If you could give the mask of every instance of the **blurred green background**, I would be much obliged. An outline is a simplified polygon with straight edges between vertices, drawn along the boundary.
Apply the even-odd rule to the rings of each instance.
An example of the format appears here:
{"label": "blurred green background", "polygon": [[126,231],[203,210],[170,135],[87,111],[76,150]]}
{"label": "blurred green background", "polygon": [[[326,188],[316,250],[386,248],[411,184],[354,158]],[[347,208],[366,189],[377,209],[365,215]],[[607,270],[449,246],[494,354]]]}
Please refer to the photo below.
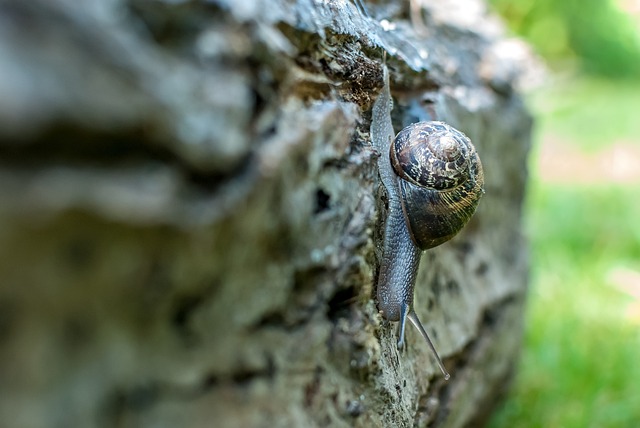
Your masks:
{"label": "blurred green background", "polygon": [[549,70],[542,86],[534,89],[527,98],[536,120],[534,143],[530,158],[530,180],[527,198],[526,230],[531,243],[532,268],[524,347],[517,376],[506,401],[490,422],[491,428],[544,427],[640,427],[640,0],[536,0],[490,0],[491,6],[504,17],[512,32],[528,41],[546,62]]}

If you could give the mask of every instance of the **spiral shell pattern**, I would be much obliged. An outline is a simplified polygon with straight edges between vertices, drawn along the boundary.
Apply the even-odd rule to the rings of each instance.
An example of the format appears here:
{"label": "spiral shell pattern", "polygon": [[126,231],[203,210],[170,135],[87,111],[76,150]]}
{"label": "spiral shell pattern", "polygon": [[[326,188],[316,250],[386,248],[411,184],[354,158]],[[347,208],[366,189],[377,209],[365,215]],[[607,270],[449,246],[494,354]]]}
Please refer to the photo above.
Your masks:
{"label": "spiral shell pattern", "polygon": [[473,215],[483,193],[484,179],[482,167],[477,151],[469,139],[461,132],[442,122],[420,122],[408,126],[398,133],[391,146],[390,155],[391,164],[399,178],[403,209],[411,235],[418,247],[424,250],[442,244],[457,234]]}

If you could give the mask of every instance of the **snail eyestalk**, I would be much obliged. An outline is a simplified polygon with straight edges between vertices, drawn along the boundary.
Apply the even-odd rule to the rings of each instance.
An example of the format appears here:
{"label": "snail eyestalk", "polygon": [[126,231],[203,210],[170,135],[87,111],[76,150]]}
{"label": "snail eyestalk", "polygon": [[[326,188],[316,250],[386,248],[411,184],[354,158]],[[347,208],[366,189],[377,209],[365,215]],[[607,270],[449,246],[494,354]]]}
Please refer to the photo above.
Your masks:
{"label": "snail eyestalk", "polygon": [[[436,359],[438,365],[444,376],[445,380],[449,380],[450,375],[447,371],[432,342],[414,310],[410,310],[406,315],[406,316],[416,328],[420,333],[427,343],[432,352]],[[405,324],[404,318],[401,322],[401,326]]]}
{"label": "snail eyestalk", "polygon": [[403,302],[401,306],[400,321],[398,332],[398,340],[397,345],[398,349],[402,349],[404,346],[405,328],[408,310],[408,305]]}
{"label": "snail eyestalk", "polygon": [[444,376],[445,380],[449,380],[450,375],[447,371],[440,357],[416,313],[413,309],[409,310],[407,303],[402,303],[398,331],[398,341],[397,345],[399,349],[402,349],[404,345],[405,329],[406,321],[408,318],[416,328],[427,343],[435,358],[440,369]]}

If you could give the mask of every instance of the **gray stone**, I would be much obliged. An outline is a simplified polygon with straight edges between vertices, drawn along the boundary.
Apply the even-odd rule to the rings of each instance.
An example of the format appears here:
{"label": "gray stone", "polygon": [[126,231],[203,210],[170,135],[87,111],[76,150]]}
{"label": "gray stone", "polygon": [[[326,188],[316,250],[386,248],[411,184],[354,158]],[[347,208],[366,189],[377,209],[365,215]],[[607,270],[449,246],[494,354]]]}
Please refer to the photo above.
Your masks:
{"label": "gray stone", "polygon": [[[514,85],[524,69],[495,48],[506,39],[499,23],[476,1],[423,0],[424,29],[420,32],[408,21],[409,2],[365,2],[369,18],[347,0],[210,0],[201,2],[125,0],[15,0],[0,3],[0,417],[3,427],[205,427],[422,426],[459,427],[478,424],[486,417],[514,371],[520,345],[528,262],[521,221],[531,120]],[[381,319],[374,301],[384,201],[369,133],[371,108],[381,88],[383,60],[390,69],[394,128],[434,116],[464,131],[476,145],[485,167],[486,192],[472,221],[453,241],[424,253],[416,287],[416,309],[453,377],[445,383],[420,335],[409,329],[405,351],[397,351],[395,325]]]}

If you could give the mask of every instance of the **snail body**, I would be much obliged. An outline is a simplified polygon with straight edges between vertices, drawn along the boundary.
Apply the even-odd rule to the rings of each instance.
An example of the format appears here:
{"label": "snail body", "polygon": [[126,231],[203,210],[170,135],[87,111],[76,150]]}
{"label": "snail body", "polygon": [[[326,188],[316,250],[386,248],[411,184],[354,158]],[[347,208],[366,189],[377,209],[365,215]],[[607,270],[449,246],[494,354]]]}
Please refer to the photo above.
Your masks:
{"label": "snail body", "polygon": [[378,161],[379,172],[389,198],[388,214],[385,225],[383,249],[377,288],[378,307],[383,317],[391,321],[400,321],[398,347],[403,347],[405,327],[407,318],[415,326],[426,341],[434,354],[438,364],[446,379],[449,375],[413,307],[414,287],[422,251],[444,243],[457,234],[473,215],[483,193],[484,177],[480,159],[470,140],[461,132],[443,122],[432,121],[415,123],[403,129],[394,138],[390,115],[392,104],[389,88],[388,71],[384,66],[385,87],[373,106],[371,134],[374,145],[380,153]]}

